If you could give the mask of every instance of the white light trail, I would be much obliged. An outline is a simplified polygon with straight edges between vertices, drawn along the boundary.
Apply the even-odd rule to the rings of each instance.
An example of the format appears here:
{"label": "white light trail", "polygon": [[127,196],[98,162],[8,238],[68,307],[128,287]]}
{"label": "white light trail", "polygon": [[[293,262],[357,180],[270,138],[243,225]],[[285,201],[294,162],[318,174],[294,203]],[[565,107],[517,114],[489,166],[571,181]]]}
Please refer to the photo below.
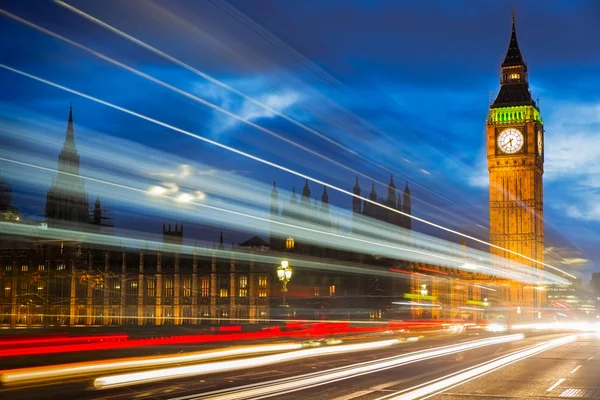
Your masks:
{"label": "white light trail", "polygon": [[164,127],[208,143],[264,164],[314,182],[332,189],[339,192],[388,210],[408,217],[428,225],[463,237],[521,257],[537,264],[543,265],[575,279],[575,276],[553,266],[539,261],[509,249],[504,248],[474,237],[464,234],[460,232],[406,213],[351,192],[283,166],[223,144],[207,138],[179,128],[144,115],[124,108],[64,86],[11,67],[0,63],[0,67],[26,77],[74,94],[95,102],[99,103]]}
{"label": "white light trail", "polygon": [[496,292],[498,290],[484,286],[478,285],[475,285],[475,284],[471,286],[475,287],[480,288],[482,289]]}
{"label": "white light trail", "polygon": [[146,383],[206,374],[258,367],[311,357],[359,351],[370,350],[387,347],[401,342],[399,340],[393,339],[382,341],[344,345],[339,345],[332,347],[321,347],[278,354],[259,357],[239,359],[234,360],[163,369],[103,377],[97,378],[94,382],[94,387],[98,389],[102,389]]}
{"label": "white light trail", "polygon": [[521,350],[489,362],[483,363],[479,365],[447,376],[421,385],[378,398],[377,400],[404,400],[425,399],[433,396],[472,380],[495,371],[506,366],[546,351],[550,349],[570,343],[577,339],[576,335],[564,337],[552,340],[532,347],[525,350]]}
{"label": "white light trail", "polygon": [[264,398],[274,396],[280,396],[290,393],[361,376],[425,360],[444,356],[495,344],[511,342],[523,339],[524,335],[509,335],[472,341],[465,343],[434,348],[380,359],[375,361],[364,362],[303,375],[243,386],[238,388],[227,389],[206,393],[189,395],[170,399],[171,400],[187,400],[203,398],[226,400],[234,400],[254,398]]}
{"label": "white light trail", "polygon": [[[443,254],[411,248],[401,247],[391,242],[387,242],[367,236],[354,236],[316,229],[309,227],[319,225],[301,224],[294,218],[280,218],[276,220],[247,213],[248,208],[242,208],[229,204],[229,209],[204,203],[189,201],[188,204],[210,209],[239,217],[248,218],[255,221],[268,222],[273,226],[286,228],[280,233],[284,235],[290,232],[285,230],[291,228],[296,229],[295,236],[312,243],[321,244],[324,239],[314,235],[323,235],[329,238],[327,242],[329,246],[341,248],[352,251],[357,251],[356,243],[365,246],[364,252],[370,252],[374,245],[381,253],[394,258],[425,262],[433,264],[444,262],[458,265],[462,264],[462,260],[447,256]],[[55,172],[61,174],[73,176],[86,180],[140,193],[145,193],[145,190],[126,185],[80,175],[76,175],[27,163],[0,157],[0,161],[4,161],[41,170]],[[538,271],[527,269],[525,274],[514,272],[509,269],[497,269],[481,266],[481,268],[489,269],[493,275],[526,282],[539,281],[537,274],[531,274]],[[235,227],[239,227],[239,222],[228,221],[218,216],[212,216],[216,218],[215,222],[231,224]],[[551,281],[563,279],[542,271]],[[15,230],[8,229],[7,233],[14,234]],[[170,198],[167,194],[159,197]],[[195,214],[190,212],[191,217]]]}
{"label": "white light trail", "polygon": [[243,356],[262,353],[292,351],[301,349],[303,345],[299,343],[289,343],[285,344],[246,346],[222,350],[208,351],[184,354],[173,356],[150,357],[105,361],[98,361],[17,369],[5,371],[0,376],[0,381],[4,384],[16,384],[34,381],[45,381],[116,370],[165,366],[174,364],[196,362],[235,356]]}

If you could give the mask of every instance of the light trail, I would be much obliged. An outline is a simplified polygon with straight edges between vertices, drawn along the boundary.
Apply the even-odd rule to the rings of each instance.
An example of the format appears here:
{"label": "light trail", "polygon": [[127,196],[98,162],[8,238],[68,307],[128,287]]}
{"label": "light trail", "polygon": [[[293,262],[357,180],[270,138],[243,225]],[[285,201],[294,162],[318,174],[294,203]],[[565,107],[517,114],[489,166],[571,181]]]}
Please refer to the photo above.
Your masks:
{"label": "light trail", "polygon": [[233,388],[172,398],[171,400],[210,399],[233,400],[279,396],[344,380],[356,378],[365,375],[417,362],[496,344],[512,342],[522,340],[525,336],[518,334],[485,339],[476,340],[461,344],[445,346],[379,359],[375,361],[364,362],[318,372],[312,373]]}
{"label": "light trail", "polygon": [[362,196],[357,195],[349,191],[327,183],[321,180],[317,179],[251,154],[234,148],[163,122],[136,112],[129,110],[111,103],[83,93],[67,87],[8,66],[0,63],[0,67],[15,73],[60,89],[106,106],[137,117],[194,138],[216,146],[253,160],[311,181],[327,187],[339,192],[361,200],[385,209],[405,216],[428,225],[463,237],[521,257],[529,261],[548,267],[572,278],[577,279],[574,275],[568,273],[558,268],[513,251],[460,232],[395,209]]}
{"label": "light trail", "polygon": [[[214,84],[233,93],[270,112],[276,115],[337,147],[353,155],[358,156],[364,160],[388,172],[392,172],[385,167],[372,161],[353,150],[334,140],[314,129],[254,98],[232,87],[208,74],[197,69],[182,61],[130,35],[64,2],[59,0],[55,0],[55,3],[85,18],[134,43],[159,56],[168,60]],[[371,179],[373,178],[361,173],[361,176]]]}
{"label": "light trail", "polygon": [[299,343],[289,343],[285,344],[261,345],[237,347],[231,349],[197,352],[173,356],[149,357],[122,359],[107,361],[97,361],[17,369],[5,371],[0,374],[0,382],[5,385],[27,383],[33,381],[48,381],[90,374],[103,373],[110,371],[140,368],[157,367],[181,363],[190,363],[235,356],[245,356],[263,353],[292,351],[302,349],[303,345]]}
{"label": "light trail", "polygon": [[306,358],[335,354],[384,348],[396,344],[401,343],[399,340],[394,339],[383,341],[344,345],[339,345],[332,347],[315,348],[259,357],[240,359],[235,360],[202,364],[182,367],[178,367],[103,377],[95,379],[94,383],[94,387],[98,389],[103,389],[133,385],[206,374],[258,367]]}
{"label": "light trail", "polygon": [[[428,257],[427,262],[437,263],[441,260],[459,265],[464,264],[463,260],[411,248],[400,247],[396,245],[379,241],[375,241],[370,238],[365,239],[359,237],[339,234],[334,232],[315,229],[308,226],[301,226],[293,219],[289,222],[283,222],[289,220],[281,218],[275,220],[225,208],[197,202],[190,201],[189,204],[237,216],[270,223],[273,226],[282,226],[288,228],[293,228],[303,232],[310,232],[301,238],[319,245],[322,240],[312,234],[318,234],[337,239],[343,239],[336,242],[328,241],[329,245],[333,247],[337,246],[349,250],[356,250],[356,246],[349,244],[348,240],[360,243],[369,246],[375,246],[385,250],[393,250],[388,255],[395,258],[404,258],[421,261],[425,260],[417,256]],[[139,193],[146,193],[145,190],[96,178],[73,174],[49,168],[0,157],[0,161],[8,162],[19,165],[76,177],[94,182],[129,190]],[[520,274],[509,270],[495,270],[489,267],[479,266],[485,269],[490,269],[494,274],[518,280],[529,281],[533,279],[539,282],[539,277]],[[157,197],[170,198],[168,194],[156,194]],[[5,233],[14,234],[15,230],[9,228]],[[26,229],[19,225],[20,230]],[[43,233],[48,234],[47,228]],[[404,252],[399,255],[397,251]],[[226,222],[220,219],[221,222]]]}
{"label": "light trail", "polygon": [[377,400],[404,400],[425,399],[446,391],[450,389],[493,372],[514,363],[551,349],[560,346],[573,342],[577,339],[577,335],[573,335],[545,342],[527,349],[518,351],[506,356],[469,368],[433,381],[378,398]]}
{"label": "light trail", "polygon": [[[447,242],[404,230],[395,226],[379,221],[375,221],[361,215],[355,215],[352,219],[353,229],[364,235],[381,239],[386,238],[395,245],[400,244],[442,254],[455,253],[451,255],[462,259],[466,256],[475,258],[476,250],[471,249],[467,251],[453,244],[449,247]],[[211,196],[231,197],[234,192],[236,199],[243,198],[245,203],[250,203],[260,208],[271,200],[271,187],[242,177],[224,175],[216,179],[206,176],[192,183],[201,188]],[[134,168],[130,162],[118,156],[116,147],[99,152],[95,151],[90,155],[97,164],[110,162],[117,165],[125,172],[124,176],[144,174],[159,168],[155,164],[143,161]],[[297,218],[303,217],[314,222],[319,221],[324,229],[328,230],[330,222],[326,215],[310,213],[299,207],[294,213],[296,218],[287,221],[296,225],[303,222]],[[167,194],[178,199],[179,188],[173,184],[162,183],[164,185],[151,187],[148,193],[152,195]],[[16,135],[26,143],[43,143],[44,138],[37,135],[29,135],[27,131],[22,132],[17,130],[9,133]],[[40,162],[39,157],[17,152],[12,156],[19,159],[23,162],[29,158],[35,158],[36,163]],[[503,266],[505,260],[488,261],[489,254],[481,253],[482,258],[499,267]],[[128,148],[135,145],[125,141],[116,146]],[[138,145],[134,148],[139,152],[153,151]],[[343,212],[331,204],[329,208],[330,213]],[[154,159],[162,159],[160,152],[154,151],[153,155]],[[131,186],[139,186],[141,182],[137,180],[127,184]],[[206,195],[200,200],[204,203],[210,203],[211,199],[206,200]],[[24,179],[32,179],[31,174],[23,174]],[[288,237],[290,233],[281,231],[282,237]],[[453,263],[451,267],[461,268],[461,264]],[[123,176],[113,176],[113,179],[123,180]],[[120,194],[113,199],[122,202]],[[48,160],[47,165],[54,165],[54,161]],[[270,235],[280,233],[271,229]],[[260,187],[265,187],[264,195],[262,191]],[[180,184],[189,186],[186,181]],[[194,214],[189,217],[198,219]],[[472,268],[476,268],[474,264],[469,264]],[[489,269],[481,265],[480,269]],[[135,202],[140,203],[136,197]],[[146,203],[140,204],[146,207]]]}
{"label": "light trail", "polygon": [[[86,13],[71,5],[65,3],[59,0],[55,0],[55,3],[77,14],[140,46],[174,63],[212,83],[229,91],[253,103],[307,131],[330,143],[335,145],[352,154],[389,173],[393,173],[393,171],[382,165],[345,146],[298,121],[286,115],[232,87],[199,70],[140,40]],[[367,178],[384,186],[388,184],[344,165],[345,169],[352,171],[361,176]],[[418,198],[413,198],[416,200],[446,214],[452,215],[448,210],[436,206]],[[422,185],[418,186],[437,196],[458,206],[462,205],[446,198]],[[38,28],[34,24],[26,23],[37,30]],[[39,30],[47,31],[40,27]],[[440,152],[435,149],[440,155]]]}
{"label": "light trail", "polygon": [[[206,100],[168,84],[167,83],[100,53],[92,49],[17,16],[4,10],[0,9],[0,13],[21,23],[48,35],[65,42],[117,66],[186,97],[224,114],[287,143],[349,171],[387,187],[387,183],[380,181],[353,168],[347,166],[329,157],[323,155],[316,151],[295,142],[269,129],[263,127],[247,119],[242,118],[235,114]],[[419,199],[413,198],[431,207],[457,218],[457,216],[452,214],[448,211]],[[375,165],[379,166],[357,153],[354,154],[366,160]],[[339,146],[345,147],[328,138],[327,139]],[[64,6],[77,10],[70,6],[63,3]],[[458,218],[465,220],[462,216]]]}

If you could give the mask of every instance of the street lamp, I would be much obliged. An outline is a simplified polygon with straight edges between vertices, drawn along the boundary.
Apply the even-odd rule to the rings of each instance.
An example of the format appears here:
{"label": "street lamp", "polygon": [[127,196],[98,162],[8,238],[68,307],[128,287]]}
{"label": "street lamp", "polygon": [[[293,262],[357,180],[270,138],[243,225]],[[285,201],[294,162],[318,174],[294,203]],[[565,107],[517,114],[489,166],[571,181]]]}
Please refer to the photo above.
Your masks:
{"label": "street lamp", "polygon": [[277,267],[277,275],[278,279],[282,282],[282,298],[283,302],[282,307],[288,307],[286,300],[285,294],[287,291],[287,283],[291,280],[292,274],[292,269],[289,265],[289,262],[286,260],[282,260],[280,266]]}

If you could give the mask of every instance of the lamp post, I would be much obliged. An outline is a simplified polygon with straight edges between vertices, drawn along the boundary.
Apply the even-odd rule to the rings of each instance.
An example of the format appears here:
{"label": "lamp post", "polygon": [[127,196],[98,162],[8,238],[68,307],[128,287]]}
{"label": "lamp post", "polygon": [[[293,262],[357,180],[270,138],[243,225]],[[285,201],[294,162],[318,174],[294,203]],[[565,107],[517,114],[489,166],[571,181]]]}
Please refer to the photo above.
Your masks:
{"label": "lamp post", "polygon": [[292,269],[289,265],[289,262],[286,260],[282,260],[280,266],[277,267],[277,275],[278,279],[282,282],[282,290],[281,288],[282,296],[282,301],[283,299],[282,307],[289,307],[286,301],[286,297],[285,293],[287,292],[287,283],[291,280],[292,274]]}

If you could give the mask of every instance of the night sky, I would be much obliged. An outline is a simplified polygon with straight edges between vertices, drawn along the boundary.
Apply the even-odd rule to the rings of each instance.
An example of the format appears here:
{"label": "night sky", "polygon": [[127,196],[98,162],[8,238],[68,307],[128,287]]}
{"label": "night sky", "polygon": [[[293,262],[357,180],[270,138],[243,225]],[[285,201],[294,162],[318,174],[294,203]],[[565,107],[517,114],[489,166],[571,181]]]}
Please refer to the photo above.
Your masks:
{"label": "night sky", "polygon": [[[596,1],[462,1],[290,0],[182,1],[67,1],[73,6],[153,46],[285,114],[333,140],[325,140],[50,1],[0,1],[2,9],[237,114],[321,155],[311,154],[5,16],[0,14],[0,64],[27,72],[259,156],[346,189],[352,189],[356,174],[325,159],[329,158],[387,184],[392,173],[400,190],[408,179],[416,215],[487,240],[488,183],[485,153],[485,120],[491,94],[498,91],[500,65],[509,43],[512,6],[516,9],[517,36],[528,66],[531,90],[540,105],[545,124],[545,203],[547,263],[569,265],[587,275],[600,267],[600,113],[600,3]],[[0,68],[0,115],[3,123],[40,118],[47,122],[47,136],[56,139],[56,156],[64,139],[69,103],[73,101],[76,141],[85,149],[87,131],[134,141],[224,171],[237,173],[265,183],[276,180],[282,189],[302,188],[302,179],[164,129],[151,123]],[[16,206],[32,214],[41,214],[46,193],[32,197],[12,181]],[[136,216],[116,210],[117,227],[134,223],[151,230],[160,216]],[[332,204],[350,209],[350,197],[329,192]],[[370,191],[371,180],[360,177],[364,196]],[[447,239],[447,233],[434,232],[416,223],[415,228]],[[386,187],[376,183],[378,196],[386,196]],[[311,185],[313,197],[320,197],[322,188]],[[10,148],[2,145],[2,154],[10,154]],[[198,228],[197,235],[210,235]]]}

